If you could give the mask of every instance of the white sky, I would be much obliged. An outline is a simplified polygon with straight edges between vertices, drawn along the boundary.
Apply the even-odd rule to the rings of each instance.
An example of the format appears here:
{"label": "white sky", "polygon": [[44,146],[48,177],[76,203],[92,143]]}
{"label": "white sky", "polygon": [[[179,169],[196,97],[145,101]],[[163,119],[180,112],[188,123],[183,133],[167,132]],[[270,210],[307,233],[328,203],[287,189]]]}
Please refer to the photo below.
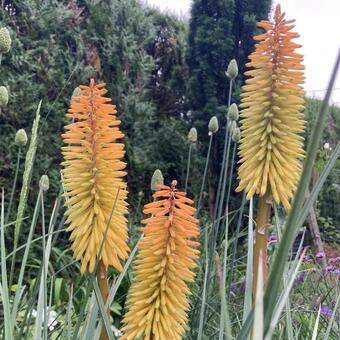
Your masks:
{"label": "white sky", "polygon": [[[340,0],[275,0],[272,2],[281,4],[281,8],[286,14],[286,19],[296,19],[296,26],[294,30],[300,34],[300,38],[295,40],[303,46],[299,51],[304,55],[305,59],[304,63],[306,68],[305,73],[306,78],[305,89],[308,95],[312,96],[323,97],[325,91],[317,91],[326,89],[338,49],[340,48]],[[166,9],[184,16],[188,16],[190,12],[190,8],[191,0],[144,0],[144,1],[161,9]],[[340,76],[338,72],[337,79],[331,101],[340,105]]]}

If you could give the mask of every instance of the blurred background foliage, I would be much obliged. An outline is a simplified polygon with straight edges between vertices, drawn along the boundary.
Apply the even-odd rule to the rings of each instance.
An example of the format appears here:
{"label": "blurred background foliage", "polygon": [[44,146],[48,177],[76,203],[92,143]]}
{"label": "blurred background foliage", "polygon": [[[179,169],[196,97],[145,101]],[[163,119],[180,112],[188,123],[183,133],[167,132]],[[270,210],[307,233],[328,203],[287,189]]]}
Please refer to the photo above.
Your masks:
{"label": "blurred background foliage", "polygon": [[[221,163],[226,121],[227,101],[229,82],[224,73],[230,60],[236,58],[240,73],[233,90],[232,101],[238,103],[247,58],[254,46],[253,35],[257,33],[256,22],[269,16],[271,0],[227,0],[194,0],[190,19],[183,18],[151,8],[136,0],[119,1],[57,0],[42,1],[34,0],[2,0],[0,10],[0,24],[9,28],[13,43],[11,52],[3,57],[0,73],[1,85],[8,87],[10,98],[8,106],[0,111],[0,187],[10,188],[14,177],[17,148],[14,143],[15,132],[22,127],[29,133],[39,99],[43,101],[38,151],[34,169],[32,187],[37,187],[40,176],[46,173],[50,177],[51,188],[48,193],[47,208],[51,210],[53,199],[60,189],[61,135],[65,121],[64,117],[74,88],[80,84],[87,84],[91,77],[107,83],[109,94],[118,108],[118,116],[122,123],[128,168],[129,201],[133,218],[142,204],[150,198],[150,178],[156,168],[161,168],[167,184],[173,179],[179,180],[179,187],[184,187],[185,175],[189,145],[187,134],[192,125],[198,128],[198,140],[192,152],[192,163],[189,181],[189,194],[197,198],[200,188],[208,141],[208,121],[214,115],[218,116],[220,129],[214,140],[209,178],[205,196],[210,195],[210,212],[214,203],[214,193]],[[339,199],[339,162],[328,179],[319,198],[317,209],[321,231],[328,231],[324,235],[338,241],[336,230],[340,218],[337,206]],[[324,131],[323,144],[327,145],[319,154],[315,170],[315,179],[339,137],[340,131],[339,108],[332,108],[328,128]],[[320,104],[318,99],[307,99],[306,106],[307,127],[306,138],[310,133],[310,127]],[[232,190],[230,211],[236,209],[241,205],[241,196]],[[36,197],[32,193],[29,197],[29,213],[31,214]],[[18,178],[17,194],[21,188],[22,166]],[[235,168],[233,186],[237,185]],[[203,207],[208,211],[208,199]]]}

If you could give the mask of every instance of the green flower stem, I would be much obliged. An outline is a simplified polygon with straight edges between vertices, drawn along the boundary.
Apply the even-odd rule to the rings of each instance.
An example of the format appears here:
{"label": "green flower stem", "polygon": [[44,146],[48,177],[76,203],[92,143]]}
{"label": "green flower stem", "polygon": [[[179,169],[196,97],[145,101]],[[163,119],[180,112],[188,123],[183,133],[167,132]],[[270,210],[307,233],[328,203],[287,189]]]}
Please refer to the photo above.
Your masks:
{"label": "green flower stem", "polygon": [[9,205],[8,206],[5,220],[5,224],[7,224],[10,217],[13,200],[16,187],[18,174],[20,166],[21,150],[20,146],[19,148],[17,157],[16,168],[15,173],[14,180],[10,197]]}
{"label": "green flower stem", "polygon": [[192,147],[193,143],[190,142],[188,154],[187,167],[186,173],[185,188],[185,192],[187,192],[188,184],[189,175],[190,169],[191,157]]}
{"label": "green flower stem", "polygon": [[197,208],[197,214],[198,214],[201,208],[202,204],[202,198],[206,180],[208,167],[209,162],[210,158],[211,149],[213,138],[213,132],[210,136],[208,149],[206,159],[204,172],[202,182],[199,198]]}
{"label": "green flower stem", "polygon": [[270,221],[271,213],[271,208],[272,204],[270,191],[267,191],[263,196],[259,198],[257,218],[255,242],[254,251],[253,282],[253,297],[255,302],[257,284],[259,280],[258,275],[260,258],[261,256],[263,280],[262,281],[265,286],[266,281],[267,271],[267,249],[268,233]]}

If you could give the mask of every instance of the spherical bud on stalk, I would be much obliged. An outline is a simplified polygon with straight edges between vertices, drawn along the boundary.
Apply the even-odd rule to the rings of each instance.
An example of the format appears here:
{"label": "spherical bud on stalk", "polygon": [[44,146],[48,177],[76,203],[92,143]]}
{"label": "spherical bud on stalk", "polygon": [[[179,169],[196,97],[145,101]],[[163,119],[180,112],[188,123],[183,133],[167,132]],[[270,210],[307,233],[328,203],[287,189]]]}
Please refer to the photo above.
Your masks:
{"label": "spherical bud on stalk", "polygon": [[16,132],[15,139],[15,143],[17,146],[22,147],[26,145],[28,140],[27,135],[24,129],[20,129]]}
{"label": "spherical bud on stalk", "polygon": [[191,128],[188,134],[188,140],[192,143],[196,143],[197,141],[197,132],[196,128],[192,127],[194,128]]}
{"label": "spherical bud on stalk", "polygon": [[5,86],[0,86],[0,107],[6,107],[8,103],[9,97],[7,89]]}
{"label": "spherical bud on stalk", "polygon": [[3,27],[4,28],[0,28],[0,53],[3,54],[7,53],[10,51],[11,47],[11,38],[9,32],[7,28]]}
{"label": "spherical bud on stalk", "polygon": [[238,75],[238,67],[237,63],[235,59],[233,59],[229,62],[228,67],[226,72],[226,76],[231,80],[234,80]]}
{"label": "spherical bud on stalk", "polygon": [[210,120],[208,126],[209,134],[216,133],[218,130],[219,129],[219,125],[218,120],[216,116],[213,116]]}
{"label": "spherical bud on stalk", "polygon": [[241,137],[240,129],[237,127],[233,129],[232,134],[232,140],[236,143],[238,143]]}
{"label": "spherical bud on stalk", "polygon": [[164,179],[162,173],[160,169],[156,169],[154,172],[154,173],[151,180],[151,190],[153,191],[157,191],[158,189],[158,185],[163,185],[164,183]]}
{"label": "spherical bud on stalk", "polygon": [[49,188],[49,179],[47,175],[42,175],[44,176],[41,176],[39,183],[39,187],[42,191],[46,192]]}
{"label": "spherical bud on stalk", "polygon": [[71,102],[74,101],[79,101],[74,97],[77,97],[81,95],[81,91],[80,87],[76,87],[73,92],[72,94],[71,101]]}
{"label": "spherical bud on stalk", "polygon": [[228,114],[228,119],[232,121],[238,121],[239,117],[239,111],[237,106],[234,102],[233,104],[231,104],[228,110],[227,116]]}

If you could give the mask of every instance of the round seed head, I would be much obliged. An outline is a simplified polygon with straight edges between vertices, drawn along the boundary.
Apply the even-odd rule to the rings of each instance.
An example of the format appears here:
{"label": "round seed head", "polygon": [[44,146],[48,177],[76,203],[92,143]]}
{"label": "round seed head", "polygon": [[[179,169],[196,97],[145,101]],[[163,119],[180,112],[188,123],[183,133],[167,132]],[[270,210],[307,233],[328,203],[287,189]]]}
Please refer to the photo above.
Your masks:
{"label": "round seed head", "polygon": [[196,143],[197,141],[197,132],[196,128],[192,127],[194,128],[191,128],[188,134],[188,140],[192,143]]}
{"label": "round seed head", "polygon": [[5,86],[0,86],[0,107],[5,107],[7,106],[9,97],[7,89]]}
{"label": "round seed head", "polygon": [[42,175],[40,179],[39,184],[40,189],[45,192],[49,189],[49,179],[47,175]]}
{"label": "round seed head", "polygon": [[239,111],[237,106],[234,102],[233,104],[231,104],[228,110],[228,119],[232,121],[238,121],[239,117]]}
{"label": "round seed head", "polygon": [[151,180],[151,189],[152,191],[156,191],[158,190],[157,186],[159,185],[163,185],[164,183],[164,179],[162,173],[160,169],[156,169],[154,172],[154,173]]}
{"label": "round seed head", "polygon": [[17,146],[22,147],[26,145],[28,140],[27,135],[24,129],[20,129],[16,132],[15,139],[15,143]]}
{"label": "round seed head", "polygon": [[234,121],[229,121],[228,128],[230,129],[228,130],[232,132],[231,133],[233,132],[236,127],[237,129],[237,123]]}
{"label": "round seed head", "polygon": [[218,131],[219,127],[219,125],[218,120],[216,116],[214,116],[210,119],[208,127],[210,133],[216,133]]}
{"label": "round seed head", "polygon": [[9,52],[11,48],[11,38],[8,29],[4,27],[3,27],[1,28],[0,29],[0,53],[4,54]]}
{"label": "round seed head", "polygon": [[228,67],[226,73],[227,77],[232,80],[234,80],[238,75],[238,67],[237,63],[235,59],[233,59],[229,62]]}

